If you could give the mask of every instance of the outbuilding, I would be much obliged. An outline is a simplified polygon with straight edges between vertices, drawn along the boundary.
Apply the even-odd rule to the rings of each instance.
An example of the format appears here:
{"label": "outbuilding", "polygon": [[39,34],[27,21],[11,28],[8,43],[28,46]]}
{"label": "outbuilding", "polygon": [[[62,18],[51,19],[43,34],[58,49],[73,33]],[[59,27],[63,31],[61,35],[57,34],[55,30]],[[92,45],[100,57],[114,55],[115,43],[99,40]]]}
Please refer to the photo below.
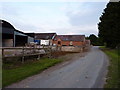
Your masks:
{"label": "outbuilding", "polygon": [[58,35],[54,38],[53,43],[54,45],[59,46],[81,46],[85,45],[85,35]]}
{"label": "outbuilding", "polygon": [[39,40],[40,44],[41,45],[45,45],[49,46],[52,45],[52,42],[55,37],[57,34],[55,33],[35,33],[35,40]]}
{"label": "outbuilding", "polygon": [[34,40],[34,38],[30,36],[29,36],[23,32],[15,29],[13,26],[14,25],[12,25],[8,22],[4,20],[0,20],[0,24],[1,24],[0,28],[2,29],[1,36],[2,34],[2,47],[11,47],[22,46],[26,46],[24,45],[30,42],[33,42]]}

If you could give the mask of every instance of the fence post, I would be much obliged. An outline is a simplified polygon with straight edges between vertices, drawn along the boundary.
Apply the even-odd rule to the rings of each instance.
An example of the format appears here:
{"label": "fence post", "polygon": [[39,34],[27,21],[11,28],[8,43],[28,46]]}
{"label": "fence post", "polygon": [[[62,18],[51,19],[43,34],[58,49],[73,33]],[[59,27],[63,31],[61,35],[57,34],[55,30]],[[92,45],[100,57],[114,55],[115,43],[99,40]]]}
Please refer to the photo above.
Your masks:
{"label": "fence post", "polygon": [[52,47],[50,47],[50,59],[52,56]]}
{"label": "fence post", "polygon": [[39,60],[40,58],[40,54],[39,54],[37,59]]}
{"label": "fence post", "polygon": [[22,63],[24,63],[24,48],[23,46],[22,53],[23,53],[22,58]]}
{"label": "fence post", "polygon": [[4,49],[2,47],[2,58],[4,58]]}
{"label": "fence post", "polygon": [[43,46],[43,50],[45,48],[44,44]]}
{"label": "fence post", "polygon": [[58,51],[58,46],[56,44],[56,51]]}

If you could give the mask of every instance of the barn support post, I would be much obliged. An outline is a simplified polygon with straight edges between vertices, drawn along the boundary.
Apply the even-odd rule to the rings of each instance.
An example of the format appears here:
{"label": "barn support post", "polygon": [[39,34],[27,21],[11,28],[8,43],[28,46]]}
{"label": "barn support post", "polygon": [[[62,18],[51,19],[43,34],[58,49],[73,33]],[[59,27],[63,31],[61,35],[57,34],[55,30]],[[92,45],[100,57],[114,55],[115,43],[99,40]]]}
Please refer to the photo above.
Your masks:
{"label": "barn support post", "polygon": [[16,36],[14,31],[14,35],[13,39],[14,37],[13,42],[13,47],[15,47],[16,41]]}

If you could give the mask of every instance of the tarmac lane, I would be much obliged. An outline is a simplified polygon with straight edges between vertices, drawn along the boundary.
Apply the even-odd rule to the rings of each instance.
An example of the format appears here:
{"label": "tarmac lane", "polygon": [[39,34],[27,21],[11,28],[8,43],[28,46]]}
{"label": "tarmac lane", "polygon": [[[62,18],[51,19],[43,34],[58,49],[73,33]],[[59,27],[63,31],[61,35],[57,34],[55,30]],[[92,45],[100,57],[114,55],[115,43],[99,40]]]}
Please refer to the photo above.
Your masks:
{"label": "tarmac lane", "polygon": [[103,88],[103,86],[105,82],[106,72],[107,74],[108,59],[106,55],[96,46],[97,47],[92,47],[90,51],[83,57],[77,57],[80,54],[78,54],[72,58],[76,57],[75,58],[76,59],[71,62],[68,61],[52,67],[46,70],[41,73],[27,78],[17,83],[12,84],[5,88]]}

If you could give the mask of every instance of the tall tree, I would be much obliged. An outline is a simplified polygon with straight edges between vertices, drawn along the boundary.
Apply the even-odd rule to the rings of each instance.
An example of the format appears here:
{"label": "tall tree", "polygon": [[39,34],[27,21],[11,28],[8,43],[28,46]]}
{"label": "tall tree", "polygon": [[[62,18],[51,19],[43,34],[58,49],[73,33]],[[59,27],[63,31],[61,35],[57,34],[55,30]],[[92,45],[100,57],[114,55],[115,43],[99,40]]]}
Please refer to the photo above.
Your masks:
{"label": "tall tree", "polygon": [[103,39],[104,43],[105,41],[107,45],[107,47],[115,48],[120,42],[120,1],[118,2],[110,2],[108,3],[106,8],[105,8],[103,13],[101,17],[100,16],[100,21],[98,25],[99,32],[98,36]]}
{"label": "tall tree", "polygon": [[90,39],[92,45],[96,46],[100,46],[103,45],[103,42],[101,38],[99,38],[93,34],[90,35],[90,36],[85,39]]}
{"label": "tall tree", "polygon": [[97,40],[98,38],[93,34],[92,33],[89,37],[90,40],[92,45],[97,45]]}

